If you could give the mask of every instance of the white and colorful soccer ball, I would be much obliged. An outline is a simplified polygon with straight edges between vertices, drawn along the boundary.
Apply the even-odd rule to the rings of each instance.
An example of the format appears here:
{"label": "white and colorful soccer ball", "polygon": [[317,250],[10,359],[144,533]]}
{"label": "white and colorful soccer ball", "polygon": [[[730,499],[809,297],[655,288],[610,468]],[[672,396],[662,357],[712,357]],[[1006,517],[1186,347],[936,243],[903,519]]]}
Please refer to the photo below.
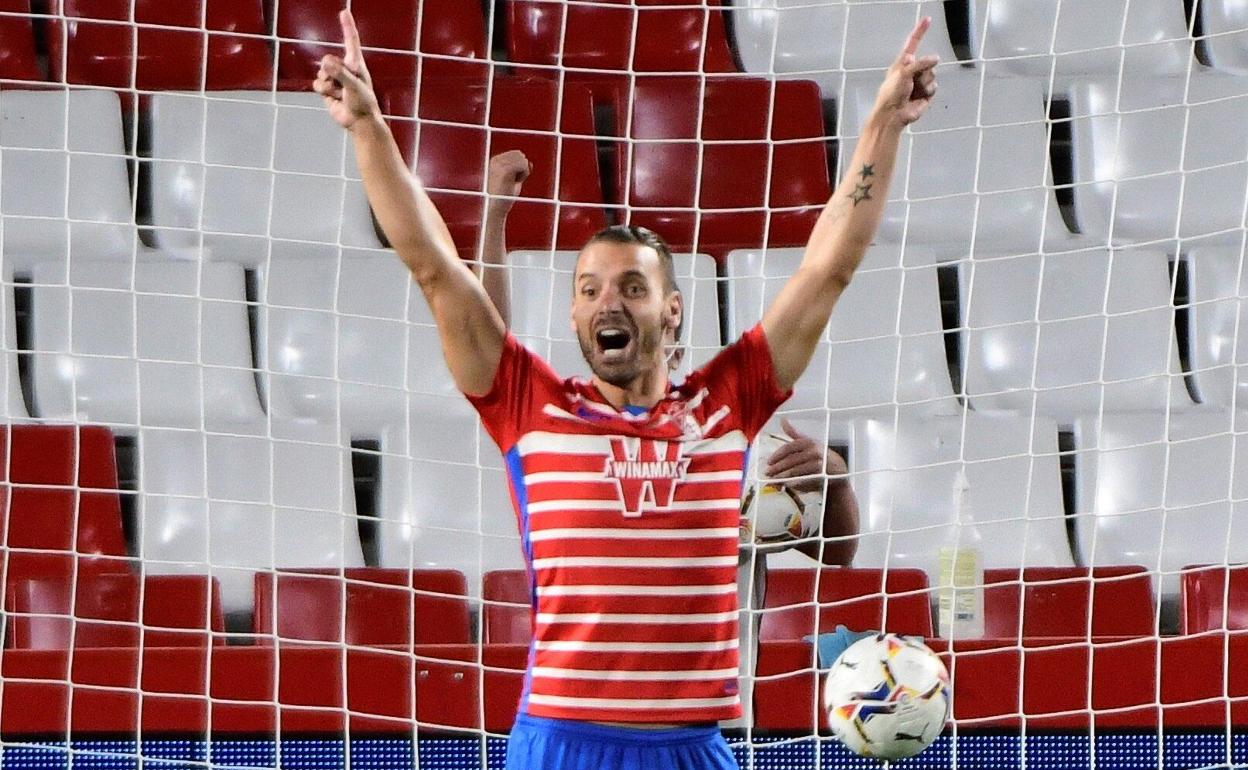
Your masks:
{"label": "white and colorful soccer ball", "polygon": [[762,545],[785,543],[811,536],[815,532],[821,512],[818,506],[806,503],[801,494],[784,485],[771,483],[761,478],[762,470],[773,452],[790,439],[773,434],[761,434],[752,452],[746,478],[747,484],[741,507],[741,542]]}
{"label": "white and colorful soccer ball", "polygon": [[823,699],[830,729],[846,746],[859,755],[888,760],[902,759],[917,754],[931,744],[944,728],[949,716],[951,686],[948,673],[940,658],[920,641],[892,634],[877,634],[858,641],[846,649],[833,665],[825,680]]}

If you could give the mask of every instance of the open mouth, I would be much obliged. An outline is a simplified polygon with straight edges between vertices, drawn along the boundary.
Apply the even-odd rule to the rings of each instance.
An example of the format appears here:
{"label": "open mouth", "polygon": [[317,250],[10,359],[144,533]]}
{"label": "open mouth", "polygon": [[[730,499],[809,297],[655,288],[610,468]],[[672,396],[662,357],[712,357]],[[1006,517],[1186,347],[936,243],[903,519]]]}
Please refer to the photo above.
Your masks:
{"label": "open mouth", "polygon": [[622,357],[632,341],[633,337],[632,333],[627,329],[619,327],[601,327],[595,334],[595,338],[600,354],[605,358],[610,359]]}

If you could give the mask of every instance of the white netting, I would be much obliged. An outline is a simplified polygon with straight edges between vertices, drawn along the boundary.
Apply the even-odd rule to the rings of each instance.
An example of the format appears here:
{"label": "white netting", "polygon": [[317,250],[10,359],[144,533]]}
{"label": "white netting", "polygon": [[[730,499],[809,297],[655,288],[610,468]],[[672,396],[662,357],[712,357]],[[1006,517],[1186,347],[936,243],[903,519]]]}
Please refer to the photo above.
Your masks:
{"label": "white netting", "polygon": [[[1244,220],[1248,167],[1248,20],[1235,0],[836,1],[750,0],[720,4],[351,0],[380,99],[404,157],[419,170],[464,257],[480,261],[489,157],[519,148],[534,164],[506,230],[512,329],[565,376],[587,370],[568,320],[577,248],[607,223],[643,223],[670,239],[685,307],[681,377],[753,325],[801,261],[804,239],[847,166],[884,70],[919,17],[935,20],[921,50],[942,55],[936,103],[903,138],[882,227],[793,397],[766,429],[781,434],[783,417],[848,467],[805,496],[831,530],[797,548],[742,551],[744,721],[729,726],[738,756],[760,768],[848,761],[825,736],[813,633],[880,628],[923,636],[953,664],[955,722],[926,757],[931,766],[1203,767],[1242,764],[1248,586],[1234,567],[1248,558],[1240,467]],[[172,762],[197,765],[501,766],[501,745],[523,688],[531,601],[504,460],[450,380],[426,299],[375,229],[349,139],[308,89],[321,54],[338,49],[337,0],[0,0],[0,230],[5,396],[4,649],[0,669],[0,766]],[[974,542],[981,569],[983,638],[939,637],[940,549]]]}

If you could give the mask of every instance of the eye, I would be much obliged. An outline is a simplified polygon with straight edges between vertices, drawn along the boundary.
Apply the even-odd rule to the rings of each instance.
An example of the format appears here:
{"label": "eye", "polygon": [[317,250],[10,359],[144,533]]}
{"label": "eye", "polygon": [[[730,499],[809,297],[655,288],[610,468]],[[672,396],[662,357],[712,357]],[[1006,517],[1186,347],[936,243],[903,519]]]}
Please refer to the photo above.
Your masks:
{"label": "eye", "polygon": [[584,296],[588,298],[592,298],[597,294],[596,290],[593,286],[587,285],[582,288],[581,293]]}
{"label": "eye", "polygon": [[633,298],[637,298],[645,296],[645,286],[639,283],[634,283],[628,285],[625,289],[626,296]]}

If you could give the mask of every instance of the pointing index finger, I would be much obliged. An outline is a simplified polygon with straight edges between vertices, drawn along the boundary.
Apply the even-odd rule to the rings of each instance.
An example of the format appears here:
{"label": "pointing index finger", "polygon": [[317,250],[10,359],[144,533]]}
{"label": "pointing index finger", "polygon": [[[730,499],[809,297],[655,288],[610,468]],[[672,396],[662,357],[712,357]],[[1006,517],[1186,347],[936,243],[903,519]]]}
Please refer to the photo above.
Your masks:
{"label": "pointing index finger", "polygon": [[901,53],[902,56],[911,55],[915,54],[922,39],[927,31],[930,27],[932,21],[931,17],[925,17],[920,19],[908,37]]}
{"label": "pointing index finger", "polygon": [[345,54],[344,59],[349,68],[356,69],[362,65],[363,59],[362,50],[359,33],[353,16],[349,10],[343,9],[339,15],[345,48]]}

